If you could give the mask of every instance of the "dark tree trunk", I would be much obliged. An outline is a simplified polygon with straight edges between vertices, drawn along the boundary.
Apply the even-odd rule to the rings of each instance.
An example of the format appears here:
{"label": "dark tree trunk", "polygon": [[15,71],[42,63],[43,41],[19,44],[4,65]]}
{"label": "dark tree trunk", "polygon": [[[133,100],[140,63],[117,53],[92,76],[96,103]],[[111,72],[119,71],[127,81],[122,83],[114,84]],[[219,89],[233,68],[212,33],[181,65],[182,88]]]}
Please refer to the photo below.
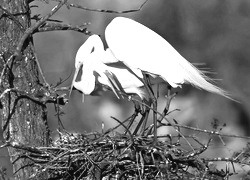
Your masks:
{"label": "dark tree trunk", "polygon": [[[25,42],[22,48],[21,54],[17,57],[10,59],[11,55],[13,55],[19,42],[25,31],[31,25],[29,4],[28,0],[4,0],[0,2],[1,9],[0,10],[0,69],[1,75],[5,67],[5,69],[1,80],[0,92],[2,93],[1,102],[1,114],[3,135],[6,142],[17,144],[27,145],[36,147],[39,146],[47,146],[49,142],[49,132],[47,124],[47,119],[46,106],[43,104],[30,99],[28,95],[32,95],[34,97],[38,97],[45,88],[39,81],[39,76],[38,67],[36,63],[36,58],[32,43],[32,37],[29,37]],[[31,175],[35,174],[35,167],[25,165],[32,164],[32,161],[18,157],[24,150],[9,147],[8,149],[11,160],[11,162],[14,162],[13,167],[14,173],[16,170],[15,179],[28,179]],[[45,179],[45,177],[35,177],[38,179]],[[2,94],[4,91],[8,93]]]}

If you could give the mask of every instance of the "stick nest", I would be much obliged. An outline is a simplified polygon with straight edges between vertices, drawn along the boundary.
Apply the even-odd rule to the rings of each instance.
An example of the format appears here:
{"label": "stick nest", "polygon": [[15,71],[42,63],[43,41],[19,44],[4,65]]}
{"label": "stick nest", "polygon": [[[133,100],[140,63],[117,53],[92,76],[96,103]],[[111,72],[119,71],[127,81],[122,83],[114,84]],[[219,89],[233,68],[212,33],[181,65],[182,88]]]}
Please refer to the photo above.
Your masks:
{"label": "stick nest", "polygon": [[36,167],[36,172],[34,173],[34,177],[39,177],[39,174],[44,172],[48,173],[50,179],[64,179],[68,180],[75,179],[146,179],[222,179],[225,175],[224,170],[210,169],[207,161],[198,157],[205,150],[203,146],[195,151],[188,152],[181,148],[178,143],[170,143],[166,141],[159,141],[154,147],[152,146],[153,140],[153,136],[134,136],[115,133],[100,133],[82,134],[63,132],[59,132],[59,136],[50,147],[26,147],[25,154],[20,157],[30,159],[32,167]]}

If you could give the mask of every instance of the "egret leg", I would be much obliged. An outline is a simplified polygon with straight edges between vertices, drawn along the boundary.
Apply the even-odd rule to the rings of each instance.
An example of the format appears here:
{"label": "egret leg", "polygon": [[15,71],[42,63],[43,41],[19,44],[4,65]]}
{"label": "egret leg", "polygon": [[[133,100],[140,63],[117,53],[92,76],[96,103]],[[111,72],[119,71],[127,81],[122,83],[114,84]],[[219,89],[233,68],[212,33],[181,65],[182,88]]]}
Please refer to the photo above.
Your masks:
{"label": "egret leg", "polygon": [[143,136],[145,132],[146,127],[149,113],[150,112],[150,108],[148,107],[151,107],[152,103],[151,97],[150,100],[145,102],[147,106],[145,106],[145,110],[143,115],[144,119],[142,119],[143,125],[142,126],[140,135],[142,135]]}
{"label": "egret leg", "polygon": [[139,105],[134,102],[135,106],[135,110],[133,114],[131,115],[130,120],[127,127],[126,132],[125,130],[124,134],[127,134],[128,131],[132,125],[135,119],[138,115],[139,112],[140,114],[141,110],[140,106],[137,106]]}
{"label": "egret leg", "polygon": [[161,122],[164,118],[169,112],[169,110],[170,104],[172,100],[177,94],[178,93],[175,93],[171,94],[171,87],[169,84],[168,89],[168,91],[166,97],[165,95],[166,100],[166,104],[164,109],[161,115],[158,120],[158,122]]}
{"label": "egret leg", "polygon": [[154,93],[149,79],[149,75],[148,75],[143,72],[143,77],[144,83],[149,95],[150,100],[151,99],[153,107],[153,116],[154,132],[154,137],[153,144],[154,146],[157,142],[157,111],[156,113],[157,109],[157,101],[155,95],[154,97]]}
{"label": "egret leg", "polygon": [[[143,113],[142,112],[142,116],[140,120],[133,133],[133,136],[134,134],[135,136],[141,127],[141,131],[140,135],[144,135],[145,127],[147,123],[148,116],[150,111],[150,108],[148,108],[152,105],[148,102],[145,103],[149,106],[145,106],[145,109]],[[143,122],[143,127],[142,125]]]}

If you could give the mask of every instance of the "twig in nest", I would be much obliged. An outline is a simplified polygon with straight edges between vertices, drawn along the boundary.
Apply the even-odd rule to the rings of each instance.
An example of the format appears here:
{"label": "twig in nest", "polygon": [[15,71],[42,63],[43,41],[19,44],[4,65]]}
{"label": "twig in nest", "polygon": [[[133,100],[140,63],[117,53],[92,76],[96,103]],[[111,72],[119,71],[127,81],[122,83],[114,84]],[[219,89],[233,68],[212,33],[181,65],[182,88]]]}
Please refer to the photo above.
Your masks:
{"label": "twig in nest", "polygon": [[[112,136],[111,134],[103,136],[103,134],[96,135],[97,137],[86,134],[68,133],[60,133],[59,139],[54,142],[52,146],[48,147],[37,147],[35,148],[19,144],[13,144],[9,143],[10,146],[20,148],[25,151],[20,154],[19,158],[25,158],[30,161],[28,165],[34,165],[37,169],[37,175],[46,171],[50,176],[50,178],[62,178],[67,180],[72,179],[94,178],[98,177],[101,178],[138,179],[161,179],[165,178],[172,179],[177,177],[187,179],[201,178],[208,179],[212,177],[215,179],[222,179],[235,173],[225,172],[215,169],[207,168],[207,163],[213,161],[213,159],[202,159],[198,156],[207,149],[206,148],[209,144],[209,142],[197,149],[196,153],[186,154],[183,148],[163,142],[159,143],[157,147],[151,147],[153,137],[132,137],[134,143],[131,145],[131,137],[119,134]],[[229,158],[227,159],[216,159],[218,160],[235,163],[237,162]],[[187,169],[193,169],[196,171],[193,172]],[[27,168],[25,166],[21,168]]]}
{"label": "twig in nest", "polygon": [[129,135],[131,140],[131,145],[134,144],[133,137],[133,136],[129,129],[120,121],[116,118],[111,116],[111,118],[115,120],[120,124],[126,129],[126,133],[127,131]]}

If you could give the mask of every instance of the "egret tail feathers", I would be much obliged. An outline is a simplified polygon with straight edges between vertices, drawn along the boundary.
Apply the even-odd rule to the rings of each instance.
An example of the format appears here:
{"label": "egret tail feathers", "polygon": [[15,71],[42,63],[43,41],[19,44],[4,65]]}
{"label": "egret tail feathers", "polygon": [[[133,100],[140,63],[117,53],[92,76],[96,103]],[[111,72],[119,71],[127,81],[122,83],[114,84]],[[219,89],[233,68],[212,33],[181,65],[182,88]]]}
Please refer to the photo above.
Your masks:
{"label": "egret tail feathers", "polygon": [[203,71],[200,70],[193,65],[187,61],[182,61],[184,62],[180,63],[182,68],[184,69],[186,73],[185,76],[185,82],[189,83],[194,86],[200,89],[206,90],[206,91],[220,95],[225,97],[231,100],[235,101],[237,100],[233,99],[229,93],[221,88],[213,84],[214,83],[213,79],[212,79],[205,75]]}

